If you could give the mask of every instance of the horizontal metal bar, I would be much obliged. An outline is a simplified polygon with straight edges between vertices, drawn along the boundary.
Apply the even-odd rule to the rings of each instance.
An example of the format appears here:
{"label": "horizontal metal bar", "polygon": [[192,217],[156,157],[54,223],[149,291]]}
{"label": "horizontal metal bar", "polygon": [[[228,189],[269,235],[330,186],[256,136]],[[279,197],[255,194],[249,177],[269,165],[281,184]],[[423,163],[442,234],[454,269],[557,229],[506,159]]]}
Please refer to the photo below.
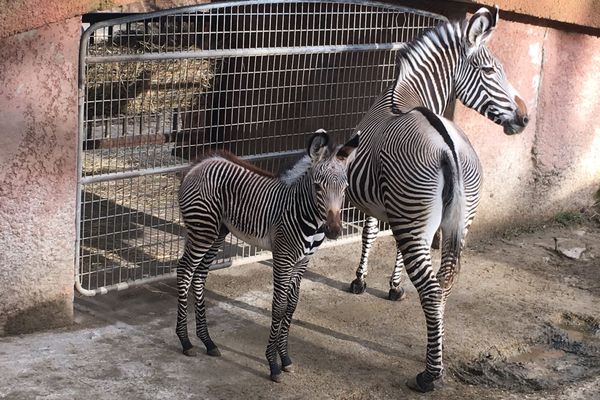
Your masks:
{"label": "horizontal metal bar", "polygon": [[304,54],[338,53],[349,52],[374,51],[372,50],[382,51],[399,50],[406,44],[401,42],[394,43],[368,44],[342,45],[314,46],[290,47],[273,47],[242,49],[205,50],[197,51],[184,51],[160,53],[132,54],[121,54],[102,56],[86,56],[84,61],[88,64],[118,62],[132,62],[166,60],[215,58],[232,57],[257,56],[295,55]]}
{"label": "horizontal metal bar", "polygon": [[[115,180],[133,178],[142,176],[169,173],[174,173],[182,171],[189,168],[189,163],[185,165],[183,165],[160,167],[154,167],[132,171],[118,172],[93,176],[85,176],[80,178],[80,184],[86,184],[110,181]],[[303,154],[306,150],[293,150],[291,151],[287,151],[264,153],[255,155],[243,156],[238,158],[248,161],[255,161],[273,158],[293,156]]]}
{"label": "horizontal metal bar", "polygon": [[[83,288],[79,280],[79,276],[76,277],[76,288],[79,293],[86,296],[94,296],[98,294],[106,294],[112,291],[118,291],[147,284],[158,282],[176,277],[176,272],[172,272],[167,274],[136,280],[129,282],[123,282],[107,286],[103,286],[92,290]],[[262,261],[268,260],[272,258],[271,252],[265,252],[256,256],[248,257],[240,257],[232,260],[211,265],[210,270],[216,270],[235,266],[239,266]],[[362,239],[360,234],[336,240],[327,240],[319,247],[322,249],[356,242]],[[387,230],[378,232],[378,237],[387,236],[391,235],[391,230]]]}

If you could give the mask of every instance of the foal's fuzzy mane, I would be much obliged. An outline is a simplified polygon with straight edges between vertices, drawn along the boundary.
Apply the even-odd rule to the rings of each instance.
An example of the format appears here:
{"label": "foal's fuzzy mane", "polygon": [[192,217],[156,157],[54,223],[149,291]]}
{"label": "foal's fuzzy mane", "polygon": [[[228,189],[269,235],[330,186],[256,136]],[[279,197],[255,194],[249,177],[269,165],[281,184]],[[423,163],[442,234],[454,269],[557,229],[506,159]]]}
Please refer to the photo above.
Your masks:
{"label": "foal's fuzzy mane", "polygon": [[[298,159],[281,169],[281,171],[277,174],[277,178],[285,182],[288,186],[293,184],[299,180],[303,176],[308,172],[312,164],[312,160],[308,154],[305,154]],[[334,154],[335,149],[335,145],[330,140],[327,146],[327,151],[329,155]]]}
{"label": "foal's fuzzy mane", "polygon": [[234,154],[229,151],[225,150],[216,150],[205,154],[197,159],[182,173],[181,178],[182,179],[188,174],[190,170],[200,163],[208,159],[215,158],[221,158],[240,166],[258,175],[273,179],[277,176],[270,172],[260,168],[254,164],[240,158]]}

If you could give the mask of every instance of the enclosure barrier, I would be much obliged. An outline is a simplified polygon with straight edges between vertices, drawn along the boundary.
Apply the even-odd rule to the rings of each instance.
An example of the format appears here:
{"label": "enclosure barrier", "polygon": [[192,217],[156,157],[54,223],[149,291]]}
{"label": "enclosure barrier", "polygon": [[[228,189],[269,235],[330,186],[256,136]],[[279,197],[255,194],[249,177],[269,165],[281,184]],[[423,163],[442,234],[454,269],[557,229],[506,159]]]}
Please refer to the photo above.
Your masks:
{"label": "enclosure barrier", "polygon": [[[303,152],[308,138],[316,129],[325,128],[339,144],[346,139],[376,98],[394,79],[394,53],[405,42],[444,19],[437,15],[386,4],[351,1],[278,1],[215,3],[123,17],[94,24],[83,33],[80,50],[78,184],[76,286],[80,294],[94,295],[172,276],[186,236],[176,207],[179,176],[195,158],[215,149],[227,149],[274,172]],[[270,254],[229,236],[213,268],[269,259]],[[345,229],[341,240],[325,242],[324,246],[359,240],[364,215],[348,205],[343,211]]]}

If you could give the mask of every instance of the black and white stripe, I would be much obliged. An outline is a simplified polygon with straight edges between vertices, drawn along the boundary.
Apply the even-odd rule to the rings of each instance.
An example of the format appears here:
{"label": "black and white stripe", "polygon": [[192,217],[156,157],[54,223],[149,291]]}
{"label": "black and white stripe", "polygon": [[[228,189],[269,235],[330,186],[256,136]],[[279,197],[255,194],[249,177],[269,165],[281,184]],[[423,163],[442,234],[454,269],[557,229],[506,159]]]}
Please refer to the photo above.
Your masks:
{"label": "black and white stripe", "polygon": [[[412,387],[422,391],[432,390],[434,380],[442,376],[443,366],[442,361],[443,317],[446,300],[458,271],[460,251],[479,202],[481,183],[481,168],[477,155],[463,132],[451,122],[440,116],[456,96],[467,105],[504,127],[505,134],[522,132],[528,121],[524,105],[506,78],[502,66],[485,46],[498,21],[497,13],[482,8],[468,20],[443,24],[403,47],[397,56],[398,70],[396,81],[375,103],[357,127],[361,132],[361,143],[354,160],[349,167],[349,184],[348,195],[352,203],[368,215],[363,233],[362,256],[351,289],[354,293],[362,293],[366,286],[367,263],[369,251],[378,231],[378,219],[389,222],[397,244],[397,254],[394,272],[390,280],[389,299],[401,299],[404,293],[401,283],[403,265],[419,294],[427,323],[427,346],[426,369],[412,382]],[[440,227],[442,232],[442,264],[436,275],[432,270],[430,250],[434,235]]]}
{"label": "black and white stripe", "polygon": [[[177,266],[178,306],[176,331],[186,355],[195,355],[195,349],[188,338],[187,323],[187,300],[189,287],[192,286],[195,299],[197,335],[206,347],[208,355],[219,356],[220,352],[208,333],[205,314],[204,287],[209,268],[229,231],[249,244],[273,251],[273,286],[272,321],[266,355],[270,367],[271,379],[279,381],[281,369],[290,370],[292,362],[288,354],[288,336],[290,323],[298,300],[300,282],[310,257],[326,237],[335,239],[341,232],[340,213],[347,185],[347,163],[352,160],[358,141],[357,134],[348,143],[336,149],[329,146],[329,136],[323,131],[318,131],[310,140],[307,154],[290,169],[279,176],[274,176],[242,161],[231,154],[220,153],[209,157],[194,165],[183,178],[179,193],[179,201],[182,218],[188,233],[184,253]],[[277,353],[282,361],[278,365]]]}

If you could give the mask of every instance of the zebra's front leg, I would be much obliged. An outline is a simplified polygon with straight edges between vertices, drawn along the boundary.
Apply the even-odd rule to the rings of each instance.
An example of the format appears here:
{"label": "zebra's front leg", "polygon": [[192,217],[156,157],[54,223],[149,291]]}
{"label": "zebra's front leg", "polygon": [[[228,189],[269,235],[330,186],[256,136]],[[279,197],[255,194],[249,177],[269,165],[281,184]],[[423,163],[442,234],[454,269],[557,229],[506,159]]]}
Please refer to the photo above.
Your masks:
{"label": "zebra's front leg", "polygon": [[292,270],[291,266],[283,260],[279,260],[274,253],[273,256],[273,285],[272,318],[268,343],[266,351],[266,357],[269,364],[271,381],[280,382],[281,378],[281,368],[278,363],[277,357],[278,353],[278,340],[283,320],[287,310],[287,301],[289,286]]}
{"label": "zebra's front leg", "polygon": [[404,268],[404,264],[401,250],[398,247],[396,257],[394,270],[390,278],[389,284],[390,288],[388,294],[388,299],[394,301],[398,301],[403,300],[406,296],[405,291],[401,285],[402,281],[402,272]]}
{"label": "zebra's front leg", "polygon": [[294,269],[290,281],[289,290],[287,296],[287,309],[280,329],[278,341],[278,352],[281,360],[283,372],[292,372],[293,369],[292,364],[293,364],[288,352],[288,345],[289,331],[292,318],[298,303],[301,280],[308,264],[309,258],[305,256],[297,265]]}
{"label": "zebra's front leg", "polygon": [[367,216],[362,234],[362,248],[360,261],[356,273],[356,279],[351,282],[350,291],[355,294],[363,294],[367,286],[365,279],[368,273],[368,259],[371,247],[379,232],[378,221],[375,217]]}
{"label": "zebra's front leg", "polygon": [[206,280],[210,267],[223,243],[228,231],[225,227],[222,227],[219,236],[210,248],[206,253],[200,265],[196,270],[193,276],[192,285],[195,297],[196,323],[196,334],[206,347],[207,354],[211,356],[221,356],[219,349],[210,337],[208,330],[206,319],[206,312],[204,296],[204,291]]}
{"label": "zebra's front leg", "polygon": [[443,322],[442,303],[443,294],[441,286],[434,275],[431,260],[430,247],[424,239],[416,237],[397,239],[407,262],[407,273],[419,294],[420,300],[425,316],[427,328],[427,345],[425,370],[417,375],[414,379],[408,381],[406,385],[415,390],[421,392],[427,392],[434,389],[434,381],[440,378],[443,372],[442,352],[444,328]]}

